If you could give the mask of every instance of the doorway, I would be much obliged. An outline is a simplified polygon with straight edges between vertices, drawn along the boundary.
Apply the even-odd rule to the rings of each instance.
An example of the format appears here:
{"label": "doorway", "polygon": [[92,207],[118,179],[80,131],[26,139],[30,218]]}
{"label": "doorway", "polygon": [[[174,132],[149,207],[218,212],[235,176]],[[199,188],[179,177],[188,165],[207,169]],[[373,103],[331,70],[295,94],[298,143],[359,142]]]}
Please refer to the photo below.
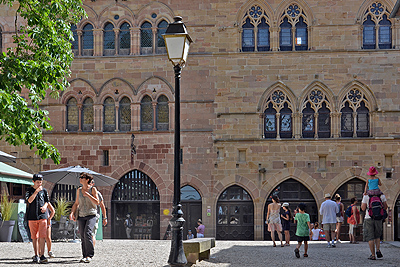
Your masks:
{"label": "doorway", "polygon": [[190,229],[196,238],[196,232],[195,227],[197,227],[197,220],[202,218],[202,204],[201,197],[197,190],[190,185],[186,185],[181,188],[181,202],[183,214],[183,218],[185,219],[184,230],[184,240],[186,240],[188,231]]}

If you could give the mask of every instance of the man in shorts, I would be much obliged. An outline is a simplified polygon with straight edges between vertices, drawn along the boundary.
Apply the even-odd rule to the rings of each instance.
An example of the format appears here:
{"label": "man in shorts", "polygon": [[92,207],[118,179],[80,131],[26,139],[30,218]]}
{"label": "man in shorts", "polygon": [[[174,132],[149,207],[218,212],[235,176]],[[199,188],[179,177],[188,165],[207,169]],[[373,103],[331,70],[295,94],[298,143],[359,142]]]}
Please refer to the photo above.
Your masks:
{"label": "man in shorts", "polygon": [[33,174],[33,186],[27,189],[25,196],[25,200],[27,201],[27,218],[32,240],[35,255],[32,260],[36,263],[47,263],[48,261],[44,255],[45,245],[45,240],[47,233],[47,216],[46,212],[49,201],[48,193],[46,189],[42,187],[43,177],[41,174]]}
{"label": "man in shorts", "polygon": [[[362,211],[366,211],[363,225],[364,237],[363,235],[364,241],[368,241],[371,254],[368,259],[372,260],[376,260],[377,257],[382,259],[383,256],[380,250],[380,237],[382,233],[382,220],[378,220],[371,218],[368,211],[369,207],[369,202],[370,198],[369,195],[364,195],[362,200],[361,207]],[[382,194],[379,196],[382,203],[383,209],[387,209],[386,196]],[[376,246],[376,257],[375,257],[375,248]]]}
{"label": "man in shorts", "polygon": [[[326,235],[326,239],[328,242],[328,248],[335,247],[336,247],[334,241],[336,226],[336,215],[339,211],[339,207],[336,202],[335,202],[331,200],[331,196],[328,192],[325,195],[325,200],[321,205],[320,209],[320,213],[323,217],[322,223],[323,225],[323,229]],[[332,239],[332,245],[330,241],[330,240]]]}

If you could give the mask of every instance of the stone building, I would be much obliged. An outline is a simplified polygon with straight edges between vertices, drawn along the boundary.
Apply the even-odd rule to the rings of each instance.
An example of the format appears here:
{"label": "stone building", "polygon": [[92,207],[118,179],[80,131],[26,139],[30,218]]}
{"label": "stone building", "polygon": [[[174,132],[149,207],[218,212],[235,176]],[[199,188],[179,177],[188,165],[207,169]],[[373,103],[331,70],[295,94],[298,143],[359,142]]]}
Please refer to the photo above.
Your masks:
{"label": "stone building", "polygon": [[[344,1],[288,0],[256,0],[150,1],[146,0],[124,1],[93,0],[83,2],[88,17],[72,27],[75,39],[72,45],[75,54],[69,88],[57,100],[49,98],[42,105],[49,111],[54,130],[45,134],[45,138],[60,150],[62,161],[58,167],[49,160],[42,161],[26,148],[2,145],[1,149],[21,157],[18,167],[34,172],[74,165],[82,165],[120,180],[116,187],[102,188],[111,221],[104,234],[109,238],[125,238],[122,222],[128,212],[136,220],[132,238],[163,238],[169,221],[173,192],[174,79],[172,65],[168,62],[162,35],[176,14],[182,17],[194,42],[191,47],[187,65],[182,72],[181,95],[182,196],[187,228],[193,228],[197,219],[202,218],[206,228],[206,235],[224,239],[264,240],[270,238],[265,225],[266,208],[273,193],[294,209],[298,203],[305,202],[313,221],[319,221],[318,209],[325,193],[340,194],[346,207],[353,196],[361,198],[370,165],[377,167],[390,210],[385,229],[385,240],[399,240],[400,189],[399,180],[400,96],[400,32],[398,19],[388,17],[396,4],[390,0],[350,0]],[[0,16],[1,42],[3,51],[10,46],[13,30],[13,10],[1,7]],[[71,189],[47,183],[48,188],[56,195]]]}

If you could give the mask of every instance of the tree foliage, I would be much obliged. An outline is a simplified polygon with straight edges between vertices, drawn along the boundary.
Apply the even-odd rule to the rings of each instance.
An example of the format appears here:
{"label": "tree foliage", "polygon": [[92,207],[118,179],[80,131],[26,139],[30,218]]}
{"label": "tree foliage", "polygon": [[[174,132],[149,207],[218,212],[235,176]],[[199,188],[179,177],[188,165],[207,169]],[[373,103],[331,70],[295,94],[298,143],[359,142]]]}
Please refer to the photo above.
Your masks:
{"label": "tree foliage", "polygon": [[82,6],[81,0],[51,0],[47,1],[39,0],[0,0],[0,5],[10,5],[10,10],[15,10],[15,26],[16,32],[13,36],[14,47],[7,49],[7,53],[0,53],[0,139],[4,139],[10,144],[15,146],[26,144],[44,159],[49,157],[56,163],[60,163],[60,156],[58,150],[52,145],[43,140],[43,131],[52,130],[47,111],[40,108],[40,104],[48,94],[54,97],[58,97],[60,91],[66,89],[69,85],[67,78],[70,74],[70,68],[73,57],[70,40],[73,38],[70,26],[77,23],[86,14]]}

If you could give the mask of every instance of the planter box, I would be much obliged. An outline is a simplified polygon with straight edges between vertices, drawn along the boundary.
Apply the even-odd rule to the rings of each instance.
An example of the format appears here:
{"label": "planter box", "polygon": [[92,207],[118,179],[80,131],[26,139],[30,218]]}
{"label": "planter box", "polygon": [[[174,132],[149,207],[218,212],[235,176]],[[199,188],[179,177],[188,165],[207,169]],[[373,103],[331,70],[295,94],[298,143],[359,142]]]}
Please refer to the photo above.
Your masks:
{"label": "planter box", "polygon": [[4,221],[0,222],[0,242],[11,242],[11,238],[15,224],[15,221],[11,220],[9,221]]}

